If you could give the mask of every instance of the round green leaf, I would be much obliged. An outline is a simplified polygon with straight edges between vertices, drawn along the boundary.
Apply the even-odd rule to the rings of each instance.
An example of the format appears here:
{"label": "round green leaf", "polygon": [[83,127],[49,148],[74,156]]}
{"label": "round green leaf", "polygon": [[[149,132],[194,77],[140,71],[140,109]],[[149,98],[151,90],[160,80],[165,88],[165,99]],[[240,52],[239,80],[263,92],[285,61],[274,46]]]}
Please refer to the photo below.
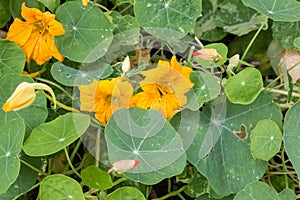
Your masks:
{"label": "round green leaf", "polygon": [[[26,192],[36,183],[39,173],[22,163],[21,166],[19,174],[15,182],[12,184],[10,186],[6,193],[0,195],[0,199],[3,200],[7,200],[14,199],[15,196],[22,194]],[[29,163],[38,169],[41,169],[42,165],[42,161],[40,157],[30,157],[25,154],[21,152],[20,158],[28,163]]]}
{"label": "round green leaf", "polygon": [[77,139],[85,132],[89,125],[90,119],[88,115],[72,113],[68,113],[58,117],[54,120],[50,122],[42,124],[35,128],[33,130],[29,137],[28,137],[24,143],[23,149],[26,154],[32,156],[43,156],[52,154],[57,152],[69,145]]}
{"label": "round green leaf", "polygon": [[142,192],[135,188],[131,187],[123,187],[121,188],[120,188],[111,193],[112,194],[107,195],[106,200],[125,200],[146,200],[146,199],[142,193]]}
{"label": "round green leaf", "polygon": [[179,174],[183,171],[186,163],[186,157],[185,152],[182,146],[182,140],[178,134],[167,120],[158,112],[151,110],[146,110],[138,108],[130,108],[128,109],[121,109],[114,113],[106,126],[105,133],[105,137],[107,142],[109,158],[112,164],[117,161],[126,159],[141,160],[138,166],[124,174],[129,178],[146,184],[155,184],[166,178]]}
{"label": "round green leaf", "polygon": [[57,62],[52,65],[51,72],[52,75],[55,80],[64,85],[69,86],[87,85],[89,84],[95,79],[100,80],[98,79],[103,79],[111,75],[113,71],[111,66],[108,64],[103,63],[95,64],[89,64],[90,66],[83,68],[85,69],[79,70],[75,69],[71,67],[67,66],[62,63],[58,62]]}
{"label": "round green leaf", "polygon": [[0,177],[1,182],[0,187],[0,194],[5,193],[12,183],[17,179],[20,169],[20,164],[19,155],[21,151],[22,147],[23,140],[25,135],[25,127],[24,123],[22,119],[14,119],[1,126],[0,127],[0,172],[1,170]]}
{"label": "round green leaf", "polygon": [[112,33],[111,26],[109,22],[101,10],[97,7],[89,3],[87,6],[82,6],[82,3],[78,1],[70,1],[63,4],[57,8],[56,13],[56,19],[62,23],[65,30],[65,34],[56,38],[56,44],[59,51],[65,56],[71,60],[78,62],[90,63],[95,61],[101,57],[105,55],[106,52],[112,41]]}
{"label": "round green leaf", "polygon": [[[18,118],[22,118],[24,120],[26,127],[26,136],[30,133],[32,129],[45,121],[47,117],[48,113],[46,106],[46,97],[41,94],[37,94],[34,102],[31,106],[21,110],[8,112],[7,113],[0,109],[0,119],[4,119],[0,121],[0,125],[7,123],[10,120]],[[22,82],[33,82],[33,80],[27,77],[22,76],[18,76],[9,74],[5,76],[0,79],[0,103],[1,107],[11,95],[14,91],[17,86]]]}
{"label": "round green leaf", "polygon": [[82,180],[83,184],[89,187],[94,189],[105,190],[110,189],[113,185],[111,178],[111,177],[107,172],[103,171],[97,167],[93,166],[89,166],[81,171]]}
{"label": "round green leaf", "polygon": [[136,18],[141,26],[148,32],[162,40],[169,41],[175,40],[180,38],[184,36],[188,33],[193,31],[195,24],[196,19],[200,16],[202,9],[202,1],[178,0],[169,0],[165,1],[151,0],[140,0],[134,2],[134,13]]}
{"label": "round green leaf", "polygon": [[39,191],[39,199],[46,200],[60,199],[63,200],[85,200],[80,184],[73,179],[64,175],[58,174],[55,175],[52,175],[45,178],[41,183]]}
{"label": "round green leaf", "polygon": [[260,200],[265,199],[280,200],[280,199],[275,191],[270,186],[265,183],[257,181],[256,181],[247,185],[244,189],[237,193],[237,194],[234,199],[235,200]]}
{"label": "round green leaf", "polygon": [[244,105],[252,103],[260,93],[263,86],[263,83],[262,76],[259,70],[254,68],[246,68],[240,72],[236,75],[228,79],[225,84],[225,91],[226,95],[230,102],[237,104],[244,104]]}
{"label": "round green leaf", "polygon": [[299,158],[300,152],[300,148],[298,148],[300,141],[299,133],[300,131],[300,123],[299,119],[300,107],[300,102],[298,102],[292,106],[287,112],[285,116],[284,125],[284,142],[286,151],[289,158],[292,164],[298,175],[299,177],[300,175],[300,156]]}
{"label": "round green leaf", "polygon": [[11,41],[0,39],[0,77],[10,73],[13,74],[21,74],[23,71],[25,64],[25,55],[23,49],[22,49],[15,43]]}
{"label": "round green leaf", "polygon": [[300,7],[300,3],[296,0],[246,0],[242,0],[242,1],[245,5],[254,9],[272,19],[275,21],[287,21],[291,22],[292,21],[296,21],[300,20],[300,15],[299,11]]}
{"label": "round green leaf", "polygon": [[186,94],[188,101],[187,105],[185,105],[185,107],[194,111],[198,110],[203,104],[204,103],[209,101],[217,97],[220,93],[221,89],[220,85],[214,77],[206,73],[199,71],[193,71],[190,76],[191,80],[194,84],[193,88]]}
{"label": "round green leaf", "polygon": [[285,188],[284,190],[280,192],[278,196],[279,196],[280,200],[293,200],[297,199],[296,195],[294,191],[288,188]]}
{"label": "round green leaf", "polygon": [[[231,193],[235,193],[241,190],[249,183],[253,181],[258,180],[263,176],[267,167],[267,162],[259,159],[254,159],[250,152],[250,140],[247,136],[249,131],[262,119],[270,119],[274,121],[280,126],[282,122],[282,115],[280,110],[272,101],[272,96],[262,93],[252,104],[244,105],[233,104],[225,100],[222,107],[222,101],[213,104],[207,103],[200,114],[198,123],[194,122],[197,125],[198,129],[189,128],[189,130],[193,130],[196,132],[186,132],[187,129],[178,129],[179,134],[186,139],[190,134],[194,138],[187,151],[188,160],[207,178],[213,191],[220,195],[226,196]],[[189,121],[193,122],[195,115],[186,113],[181,119],[181,123],[185,121]],[[241,127],[244,127],[246,134],[243,138],[237,133],[241,131]],[[215,99],[213,102],[219,100]]]}
{"label": "round green leaf", "polygon": [[255,127],[251,132],[250,139],[251,143],[250,150],[254,158],[262,159],[263,160],[267,161],[271,159],[280,149],[281,144],[282,140],[282,134],[277,124],[273,121],[268,119],[264,119],[264,120],[259,121]]}

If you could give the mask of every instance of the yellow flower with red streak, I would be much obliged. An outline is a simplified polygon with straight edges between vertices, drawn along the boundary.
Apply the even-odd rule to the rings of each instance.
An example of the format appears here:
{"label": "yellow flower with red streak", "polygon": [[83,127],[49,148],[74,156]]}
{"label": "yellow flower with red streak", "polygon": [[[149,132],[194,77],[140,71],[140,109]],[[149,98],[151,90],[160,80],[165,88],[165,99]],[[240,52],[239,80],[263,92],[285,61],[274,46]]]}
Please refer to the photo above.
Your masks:
{"label": "yellow flower with red streak", "polygon": [[106,125],[113,112],[121,108],[129,107],[129,101],[133,93],[133,88],[131,84],[127,81],[122,79],[122,77],[118,77],[111,80],[104,80],[98,81],[94,80],[91,84],[87,85],[83,85],[79,86],[80,94],[80,108],[82,111],[95,112],[95,116],[97,120],[99,120],[102,124]]}
{"label": "yellow flower with red streak", "polygon": [[16,42],[25,52],[27,62],[28,61],[33,60],[40,65],[44,63],[53,57],[62,62],[64,58],[60,53],[56,47],[54,41],[54,37],[66,33],[61,23],[55,20],[55,15],[47,11],[43,13],[39,10],[35,8],[27,8],[23,2],[21,16],[27,21],[23,22],[18,18],[16,18],[10,27],[6,39]]}
{"label": "yellow flower with red streak", "polygon": [[195,85],[190,81],[190,76],[192,69],[188,67],[181,66],[177,61],[175,56],[173,56],[170,63],[166,61],[159,61],[157,67],[140,73],[145,76],[144,80],[140,82],[140,86],[143,91],[136,94],[132,97],[130,102],[132,107],[134,106],[146,109],[152,109],[156,110],[160,112],[167,118],[172,118],[176,110],[177,110],[184,106],[187,102],[187,97],[184,95]]}

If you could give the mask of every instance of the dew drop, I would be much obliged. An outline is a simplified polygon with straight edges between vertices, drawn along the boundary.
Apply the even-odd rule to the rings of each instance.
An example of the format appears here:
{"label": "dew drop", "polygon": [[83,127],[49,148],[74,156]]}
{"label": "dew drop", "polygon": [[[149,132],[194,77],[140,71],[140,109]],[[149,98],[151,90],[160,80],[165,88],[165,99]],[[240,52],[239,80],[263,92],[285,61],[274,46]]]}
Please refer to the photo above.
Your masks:
{"label": "dew drop", "polygon": [[72,77],[71,74],[66,74],[66,78],[68,78],[68,79]]}

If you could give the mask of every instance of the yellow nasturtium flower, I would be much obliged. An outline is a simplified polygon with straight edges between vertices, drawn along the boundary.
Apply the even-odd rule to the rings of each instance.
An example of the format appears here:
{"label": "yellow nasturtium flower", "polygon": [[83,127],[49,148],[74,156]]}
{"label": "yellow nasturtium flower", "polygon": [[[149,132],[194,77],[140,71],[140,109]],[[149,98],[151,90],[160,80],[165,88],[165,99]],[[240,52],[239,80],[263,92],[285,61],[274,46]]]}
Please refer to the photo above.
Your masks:
{"label": "yellow nasturtium flower", "polygon": [[54,37],[66,33],[61,23],[55,20],[55,15],[48,12],[43,13],[39,10],[35,8],[27,8],[23,2],[21,16],[27,21],[23,22],[19,18],[15,18],[8,31],[6,39],[16,42],[25,52],[27,62],[33,59],[37,64],[41,65],[53,57],[62,62],[64,58],[60,53],[56,47],[54,41]]}
{"label": "yellow nasturtium flower", "polygon": [[54,110],[56,106],[56,99],[53,91],[48,85],[41,83],[35,83],[21,82],[17,87],[13,93],[7,100],[2,107],[3,111],[6,112],[15,111],[23,109],[30,106],[34,101],[36,96],[35,89],[40,89],[48,91],[52,96],[54,104]]}
{"label": "yellow nasturtium flower", "polygon": [[95,112],[95,116],[97,120],[99,120],[102,124],[106,125],[113,112],[121,108],[129,107],[129,101],[133,93],[133,88],[131,84],[127,81],[122,79],[122,77],[118,77],[111,80],[104,80],[98,81],[94,80],[91,84],[87,85],[83,85],[79,86],[80,94],[80,110],[85,111],[91,112]]}
{"label": "yellow nasturtium flower", "polygon": [[172,118],[175,111],[179,109],[187,103],[187,98],[185,95],[194,85],[190,79],[191,68],[181,66],[177,61],[175,56],[173,56],[170,63],[166,61],[159,61],[157,67],[140,73],[145,76],[144,80],[140,82],[140,86],[143,91],[136,94],[132,97],[130,102],[132,107],[138,107],[146,109],[151,109],[155,110],[159,112],[167,118]]}

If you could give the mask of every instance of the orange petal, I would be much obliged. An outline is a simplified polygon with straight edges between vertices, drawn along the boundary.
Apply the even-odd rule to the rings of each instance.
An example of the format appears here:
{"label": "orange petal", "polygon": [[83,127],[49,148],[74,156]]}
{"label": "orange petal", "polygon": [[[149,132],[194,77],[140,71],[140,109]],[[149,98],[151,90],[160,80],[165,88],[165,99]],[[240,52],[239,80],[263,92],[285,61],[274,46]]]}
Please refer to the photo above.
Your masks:
{"label": "orange petal", "polygon": [[98,85],[98,81],[94,80],[93,81],[92,83],[88,85],[84,85],[78,86],[80,93],[80,109],[83,111],[94,112],[95,110],[95,98],[96,90]]}
{"label": "orange petal", "polygon": [[22,22],[19,18],[15,18],[14,22],[11,25],[7,34],[7,35],[6,39],[16,42],[18,45],[22,47],[27,41],[29,38],[32,31],[32,26],[28,25],[30,24],[26,22]]}
{"label": "orange petal", "polygon": [[26,7],[25,3],[22,3],[22,9],[21,14],[24,19],[28,22],[36,22],[42,20],[44,17],[43,13],[39,10],[36,8],[30,8]]}
{"label": "orange petal", "polygon": [[53,19],[54,20],[50,20],[48,23],[49,27],[48,32],[49,30],[49,34],[56,36],[57,36],[61,35],[65,33],[65,31],[61,23]]}

